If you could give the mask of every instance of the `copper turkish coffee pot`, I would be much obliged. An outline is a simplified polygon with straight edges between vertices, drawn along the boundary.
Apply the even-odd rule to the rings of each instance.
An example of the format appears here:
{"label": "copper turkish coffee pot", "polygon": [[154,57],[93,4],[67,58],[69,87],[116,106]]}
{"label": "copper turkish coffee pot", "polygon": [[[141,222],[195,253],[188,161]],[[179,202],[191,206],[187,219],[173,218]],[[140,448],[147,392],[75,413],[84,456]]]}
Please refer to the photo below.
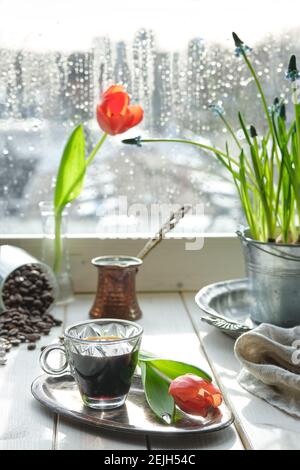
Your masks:
{"label": "copper turkish coffee pot", "polygon": [[166,233],[173,229],[190,209],[190,206],[183,206],[179,210],[172,214],[170,218],[153,238],[149,240],[136,257],[126,256],[105,256],[94,258],[91,263],[98,269],[98,285],[96,294],[93,305],[90,311],[91,318],[115,318],[129,320],[137,320],[143,316],[137,300],[136,291],[136,276],[139,268],[142,264],[144,259],[149,253],[163,238]]}
{"label": "copper turkish coffee pot", "polygon": [[138,267],[142,264],[142,260],[138,258],[126,256],[105,256],[92,259],[92,264],[98,268],[98,285],[94,303],[90,311],[91,318],[114,318],[130,320],[136,320],[140,318],[142,314],[136,296],[136,275],[138,271]]}

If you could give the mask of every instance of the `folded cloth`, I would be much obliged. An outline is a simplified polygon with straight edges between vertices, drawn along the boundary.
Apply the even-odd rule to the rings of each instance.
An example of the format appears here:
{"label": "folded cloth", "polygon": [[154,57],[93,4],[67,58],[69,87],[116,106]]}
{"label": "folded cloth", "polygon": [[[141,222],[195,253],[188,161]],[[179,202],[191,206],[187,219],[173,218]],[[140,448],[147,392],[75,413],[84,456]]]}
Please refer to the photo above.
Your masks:
{"label": "folded cloth", "polygon": [[239,337],[235,344],[235,353],[242,366],[242,368],[238,376],[238,381],[240,385],[251,393],[263,399],[287,413],[300,418],[300,325],[294,328],[286,329],[268,324],[262,324]]}

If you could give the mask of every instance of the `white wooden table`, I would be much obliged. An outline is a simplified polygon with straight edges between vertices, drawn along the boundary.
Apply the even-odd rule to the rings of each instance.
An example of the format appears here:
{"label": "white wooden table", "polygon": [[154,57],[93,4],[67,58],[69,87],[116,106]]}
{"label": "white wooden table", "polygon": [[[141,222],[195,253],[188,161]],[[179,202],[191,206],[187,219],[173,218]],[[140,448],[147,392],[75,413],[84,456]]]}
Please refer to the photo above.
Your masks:
{"label": "white wooden table", "polygon": [[55,315],[63,319],[64,324],[62,328],[53,328],[51,334],[42,338],[38,343],[36,351],[28,351],[24,344],[10,352],[7,365],[0,367],[0,450],[9,449],[127,449],[274,449],[300,449],[300,421],[288,416],[248,393],[237,384],[236,377],[239,366],[233,354],[233,340],[201,322],[199,310],[194,301],[194,293],[145,293],[138,296],[144,316],[141,321],[145,331],[142,347],[165,357],[177,358],[198,365],[212,373],[231,407],[235,417],[235,423],[228,428],[219,432],[200,436],[176,439],[119,434],[86,427],[53,414],[36,402],[31,395],[30,386],[34,378],[41,374],[38,361],[41,346],[54,341],[61,333],[64,326],[86,319],[92,299],[91,295],[78,296],[75,302],[66,307],[56,308]]}

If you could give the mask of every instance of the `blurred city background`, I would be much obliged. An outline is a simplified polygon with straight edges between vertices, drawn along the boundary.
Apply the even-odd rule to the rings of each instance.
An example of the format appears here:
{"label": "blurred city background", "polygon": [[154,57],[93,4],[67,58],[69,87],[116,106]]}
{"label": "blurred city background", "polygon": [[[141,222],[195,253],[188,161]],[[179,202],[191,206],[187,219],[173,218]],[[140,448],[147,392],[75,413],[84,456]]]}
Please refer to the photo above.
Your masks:
{"label": "blurred city background", "polygon": [[[228,175],[213,156],[191,147],[178,144],[148,144],[140,148],[121,145],[122,138],[140,135],[144,137],[185,137],[222,147],[227,140],[234,147],[222,122],[209,110],[209,105],[216,104],[224,107],[227,116],[241,139],[237,118],[237,111],[243,112],[249,124],[253,124],[262,132],[264,124],[256,88],[240,58],[235,57],[232,41],[215,41],[200,34],[186,41],[176,50],[158,45],[159,32],[146,28],[137,28],[131,25],[133,39],[117,40],[107,35],[94,35],[87,49],[66,50],[56,45],[52,48],[9,46],[9,41],[0,42],[0,216],[2,233],[40,233],[41,229],[38,202],[52,199],[54,179],[66,139],[75,125],[83,121],[89,149],[98,140],[101,132],[95,118],[95,108],[102,90],[114,83],[124,84],[134,103],[140,103],[146,112],[143,124],[120,136],[108,139],[88,172],[83,193],[71,209],[69,232],[75,233],[148,232],[150,228],[143,212],[129,215],[120,206],[120,197],[126,197],[128,206],[134,204],[149,208],[155,204],[189,204],[202,206],[202,216],[192,211],[186,222],[187,232],[231,232],[243,221],[235,189]],[[284,77],[290,54],[300,52],[299,29],[295,28],[285,32],[263,34],[252,43],[248,32],[247,42],[253,47],[251,58],[264,85],[269,104],[277,95],[289,101],[289,85]]]}

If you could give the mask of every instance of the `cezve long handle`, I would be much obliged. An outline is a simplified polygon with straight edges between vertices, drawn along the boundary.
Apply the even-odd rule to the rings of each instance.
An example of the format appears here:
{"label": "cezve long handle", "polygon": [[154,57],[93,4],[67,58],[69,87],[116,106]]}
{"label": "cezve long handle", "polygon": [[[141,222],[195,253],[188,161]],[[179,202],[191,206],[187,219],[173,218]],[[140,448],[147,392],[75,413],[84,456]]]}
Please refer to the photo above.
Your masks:
{"label": "cezve long handle", "polygon": [[138,254],[137,257],[143,260],[156,245],[163,239],[166,234],[172,230],[191,208],[191,205],[184,205],[178,210],[171,214],[171,215],[167,222],[162,226],[157,234],[153,238],[148,241]]}

